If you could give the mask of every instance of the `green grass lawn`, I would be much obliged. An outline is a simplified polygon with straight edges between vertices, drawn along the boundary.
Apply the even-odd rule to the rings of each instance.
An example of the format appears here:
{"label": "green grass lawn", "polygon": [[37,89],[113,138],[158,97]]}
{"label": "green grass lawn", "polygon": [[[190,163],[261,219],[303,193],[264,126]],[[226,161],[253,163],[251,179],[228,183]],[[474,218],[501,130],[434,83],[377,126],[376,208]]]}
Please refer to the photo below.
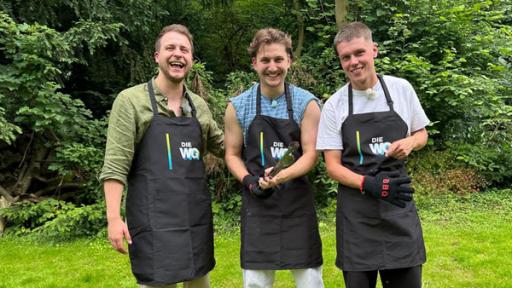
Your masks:
{"label": "green grass lawn", "polygon": [[[475,194],[469,197],[441,196],[434,198],[418,197],[418,204],[424,230],[428,260],[424,267],[423,287],[465,287],[485,288],[490,287],[512,287],[512,190]],[[137,287],[131,274],[128,257],[120,254],[111,249],[109,244],[105,239],[80,240],[58,244],[22,238],[0,237],[0,287]],[[212,287],[241,287],[241,271],[239,265],[239,234],[235,232],[225,232],[215,236],[215,253],[218,264],[211,274]],[[335,252],[335,228],[332,221],[320,223],[323,243],[324,267],[323,267],[325,287],[343,287],[341,272],[334,266]],[[277,272],[275,287],[294,287],[290,273],[286,271]]]}

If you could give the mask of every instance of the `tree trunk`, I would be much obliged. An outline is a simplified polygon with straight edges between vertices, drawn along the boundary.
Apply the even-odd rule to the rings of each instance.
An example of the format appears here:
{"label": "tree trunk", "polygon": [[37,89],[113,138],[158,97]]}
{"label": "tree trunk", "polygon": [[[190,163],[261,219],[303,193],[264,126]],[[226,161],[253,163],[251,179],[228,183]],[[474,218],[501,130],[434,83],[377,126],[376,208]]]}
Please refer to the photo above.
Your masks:
{"label": "tree trunk", "polygon": [[[8,208],[11,204],[11,202],[7,201],[4,197],[0,197],[0,210],[6,208]],[[1,237],[3,233],[6,225],[6,222],[4,218],[0,216],[0,235]]]}
{"label": "tree trunk", "polygon": [[347,10],[348,4],[348,0],[335,0],[335,12],[336,24],[339,31],[347,21],[347,16],[348,8]]}
{"label": "tree trunk", "polygon": [[302,51],[304,42],[304,32],[305,28],[304,19],[301,9],[300,0],[293,0],[293,7],[296,13],[297,17],[298,32],[296,48],[294,52],[294,58],[298,60],[301,56]]}

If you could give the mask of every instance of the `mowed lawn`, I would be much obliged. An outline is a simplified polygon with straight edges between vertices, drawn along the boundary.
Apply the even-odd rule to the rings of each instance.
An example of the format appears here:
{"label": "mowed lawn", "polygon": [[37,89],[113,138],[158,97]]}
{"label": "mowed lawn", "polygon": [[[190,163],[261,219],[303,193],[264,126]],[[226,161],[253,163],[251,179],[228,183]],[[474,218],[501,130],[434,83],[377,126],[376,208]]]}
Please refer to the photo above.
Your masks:
{"label": "mowed lawn", "polygon": [[[433,198],[419,197],[418,201],[427,249],[428,260],[424,267],[423,287],[455,288],[464,287],[484,288],[489,287],[512,287],[512,190],[505,190],[498,193],[494,192],[475,194],[468,197],[452,196],[444,196]],[[130,270],[128,257],[113,251],[107,241],[103,239],[84,240],[55,244],[44,241],[0,237],[0,287],[137,287]],[[215,236],[215,251],[217,265],[210,275],[212,287],[241,287],[242,279],[239,263],[239,234],[235,232],[225,232]],[[335,253],[335,232],[334,221],[327,221],[320,224],[323,243],[324,266],[323,270],[325,287],[344,287],[341,273],[334,265]],[[280,270],[277,274],[275,287],[295,287],[290,272]]]}

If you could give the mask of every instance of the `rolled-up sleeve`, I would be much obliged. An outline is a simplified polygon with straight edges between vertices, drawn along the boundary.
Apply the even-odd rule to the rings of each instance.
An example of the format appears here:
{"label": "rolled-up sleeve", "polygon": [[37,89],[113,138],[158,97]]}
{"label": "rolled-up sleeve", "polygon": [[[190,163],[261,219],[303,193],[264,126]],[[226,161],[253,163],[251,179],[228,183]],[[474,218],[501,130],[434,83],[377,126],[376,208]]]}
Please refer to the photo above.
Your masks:
{"label": "rolled-up sleeve", "polygon": [[114,102],[112,108],[109,118],[104,163],[99,179],[102,181],[110,179],[121,181],[126,187],[127,183],[127,177],[130,170],[135,149],[137,122],[135,109],[128,96],[120,93]]}

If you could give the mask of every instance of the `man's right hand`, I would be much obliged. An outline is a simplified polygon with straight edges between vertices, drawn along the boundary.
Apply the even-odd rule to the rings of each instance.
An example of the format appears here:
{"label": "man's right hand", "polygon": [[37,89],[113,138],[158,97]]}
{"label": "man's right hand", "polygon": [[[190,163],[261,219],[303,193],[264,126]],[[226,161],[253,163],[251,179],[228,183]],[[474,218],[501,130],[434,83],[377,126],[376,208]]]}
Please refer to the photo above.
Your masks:
{"label": "man's right hand", "polygon": [[124,245],[124,238],[129,243],[127,244],[132,244],[131,236],[130,236],[128,228],[125,222],[119,217],[108,221],[108,237],[111,244],[114,249],[123,254],[127,254],[128,252]]}
{"label": "man's right hand", "polygon": [[243,178],[242,183],[245,189],[255,196],[259,198],[265,199],[269,197],[273,194],[274,190],[272,189],[261,189],[260,185],[259,184],[260,177],[248,174]]}
{"label": "man's right hand", "polygon": [[380,172],[375,177],[369,176],[364,176],[363,182],[361,184],[361,191],[363,194],[367,194],[375,198],[385,201],[402,208],[406,208],[406,202],[412,201],[412,193],[414,193],[414,189],[409,186],[412,180],[408,176],[400,177],[399,172]]}

